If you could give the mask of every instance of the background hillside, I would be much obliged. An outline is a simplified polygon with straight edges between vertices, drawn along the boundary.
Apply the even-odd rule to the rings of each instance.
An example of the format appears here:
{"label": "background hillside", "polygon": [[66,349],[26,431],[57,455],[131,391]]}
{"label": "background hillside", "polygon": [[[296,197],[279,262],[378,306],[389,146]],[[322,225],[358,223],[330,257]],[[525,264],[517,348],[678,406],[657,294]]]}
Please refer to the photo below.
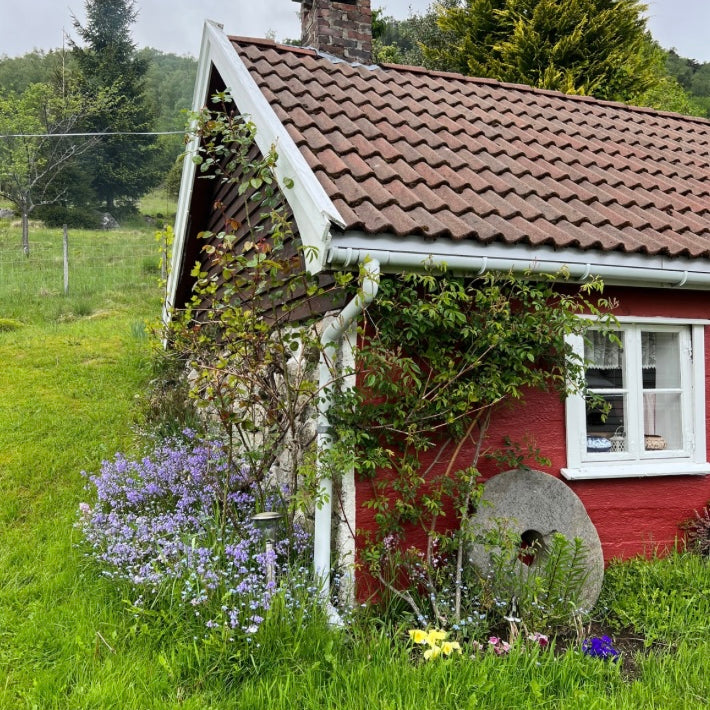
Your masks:
{"label": "background hillside", "polygon": [[710,62],[701,63],[691,59],[679,56],[674,50],[669,50],[666,61],[666,67],[670,75],[674,77],[703,111],[702,115],[710,118]]}
{"label": "background hillside", "polygon": [[[193,57],[164,53],[151,48],[144,48],[136,51],[136,58],[148,66],[143,81],[143,92],[152,118],[147,130],[158,132],[176,132],[176,135],[158,135],[155,150],[146,155],[149,164],[142,163],[141,170],[158,175],[158,181],[172,196],[176,195],[179,183],[180,167],[178,159],[184,148],[184,131],[188,120],[196,74],[197,62]],[[75,58],[71,52],[59,49],[47,51],[34,51],[17,58],[0,58],[0,102],[20,98],[31,85],[58,86],[70,86],[76,73]],[[42,209],[38,209],[33,218],[43,219],[48,215],[42,215]],[[76,226],[85,227],[94,226],[79,219]],[[18,120],[13,132],[23,128],[23,122]],[[93,153],[90,148],[85,159],[91,162]],[[48,209],[49,217],[56,210]],[[141,141],[142,137],[138,136],[132,140]]]}

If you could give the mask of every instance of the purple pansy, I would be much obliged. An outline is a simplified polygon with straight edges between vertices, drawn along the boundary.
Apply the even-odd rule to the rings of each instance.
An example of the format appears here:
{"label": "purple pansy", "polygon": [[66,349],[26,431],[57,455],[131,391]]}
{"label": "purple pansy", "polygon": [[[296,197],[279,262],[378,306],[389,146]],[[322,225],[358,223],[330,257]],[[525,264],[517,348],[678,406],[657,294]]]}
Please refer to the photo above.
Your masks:
{"label": "purple pansy", "polygon": [[617,660],[620,656],[620,652],[613,647],[612,639],[605,634],[604,636],[585,639],[582,645],[582,650],[584,654],[597,658]]}

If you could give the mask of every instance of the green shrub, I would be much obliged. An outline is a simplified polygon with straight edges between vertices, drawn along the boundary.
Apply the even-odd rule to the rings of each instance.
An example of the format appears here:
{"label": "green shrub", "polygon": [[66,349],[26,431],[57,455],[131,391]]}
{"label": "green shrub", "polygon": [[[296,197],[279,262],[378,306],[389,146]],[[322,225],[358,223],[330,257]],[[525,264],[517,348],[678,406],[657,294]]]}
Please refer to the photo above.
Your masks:
{"label": "green shrub", "polygon": [[77,229],[101,229],[101,217],[99,213],[89,208],[79,207],[67,207],[60,205],[46,205],[37,208],[33,213],[33,217],[43,222],[47,227],[59,228],[66,224],[68,228]]}
{"label": "green shrub", "polygon": [[689,549],[705,557],[710,557],[710,503],[707,504],[701,512],[696,511],[694,518],[686,522],[683,526],[686,531],[688,545]]}
{"label": "green shrub", "polygon": [[200,415],[194,399],[190,397],[189,384],[186,375],[186,362],[170,351],[161,347],[154,349],[151,365],[151,379],[148,386],[137,400],[137,416],[138,424],[143,434],[149,437],[166,438],[177,436],[186,428],[201,431],[204,427],[204,422]]}
{"label": "green shrub", "polygon": [[482,583],[486,598],[493,598],[489,613],[493,622],[515,618],[534,631],[550,630],[554,631],[572,625],[574,618],[588,611],[581,609],[583,587],[588,575],[586,550],[582,541],[578,538],[570,540],[560,533],[554,533],[547,550],[528,548],[524,551],[534,558],[529,565],[520,561],[521,550],[518,539],[504,541],[498,553],[492,555],[492,571]]}

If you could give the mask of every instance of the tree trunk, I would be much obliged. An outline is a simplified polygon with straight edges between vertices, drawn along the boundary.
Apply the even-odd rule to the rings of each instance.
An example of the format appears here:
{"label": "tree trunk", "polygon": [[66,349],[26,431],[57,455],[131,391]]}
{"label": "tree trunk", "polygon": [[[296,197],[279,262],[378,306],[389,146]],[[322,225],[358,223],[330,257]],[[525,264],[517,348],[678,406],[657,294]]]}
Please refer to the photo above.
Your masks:
{"label": "tree trunk", "polygon": [[25,256],[29,257],[30,253],[29,234],[29,215],[27,211],[23,210],[22,215],[22,248]]}

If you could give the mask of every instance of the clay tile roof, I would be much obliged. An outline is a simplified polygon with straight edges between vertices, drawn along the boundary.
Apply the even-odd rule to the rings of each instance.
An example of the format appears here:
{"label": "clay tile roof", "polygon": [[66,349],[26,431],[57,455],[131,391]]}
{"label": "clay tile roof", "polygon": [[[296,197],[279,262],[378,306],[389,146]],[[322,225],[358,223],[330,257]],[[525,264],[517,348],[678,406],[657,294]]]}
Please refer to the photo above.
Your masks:
{"label": "clay tile roof", "polygon": [[234,47],[345,221],[345,230],[459,240],[658,255],[710,258],[710,121],[494,81],[403,66],[361,67],[318,55],[314,50],[282,46],[269,41],[231,38]]}

